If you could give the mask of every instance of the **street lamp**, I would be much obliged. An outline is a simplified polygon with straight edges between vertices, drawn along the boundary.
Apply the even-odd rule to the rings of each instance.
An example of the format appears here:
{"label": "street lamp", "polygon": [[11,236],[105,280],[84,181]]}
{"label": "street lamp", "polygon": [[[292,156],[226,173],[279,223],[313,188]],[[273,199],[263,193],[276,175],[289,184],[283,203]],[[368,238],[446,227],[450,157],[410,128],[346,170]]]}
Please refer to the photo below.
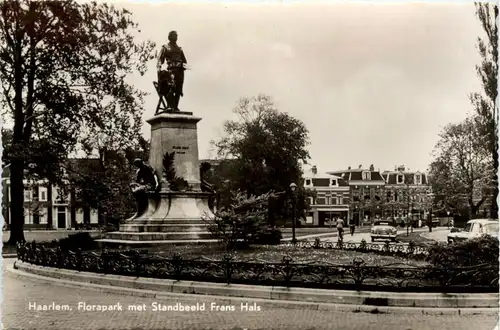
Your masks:
{"label": "street lamp", "polygon": [[449,210],[445,213],[447,213],[447,218],[448,216],[447,222],[447,226],[449,230],[450,225],[450,221],[449,217],[451,212]]}
{"label": "street lamp", "polygon": [[296,194],[297,186],[293,181],[290,185],[290,189],[292,193],[292,199],[293,197],[292,204],[292,244],[295,244],[296,242],[296,236],[295,232],[296,222],[295,224],[296,218],[295,212],[296,214]]}
{"label": "street lamp", "polygon": [[431,192],[427,194],[430,201],[430,211],[428,219],[429,232],[432,232],[432,223],[433,203],[434,194]]}

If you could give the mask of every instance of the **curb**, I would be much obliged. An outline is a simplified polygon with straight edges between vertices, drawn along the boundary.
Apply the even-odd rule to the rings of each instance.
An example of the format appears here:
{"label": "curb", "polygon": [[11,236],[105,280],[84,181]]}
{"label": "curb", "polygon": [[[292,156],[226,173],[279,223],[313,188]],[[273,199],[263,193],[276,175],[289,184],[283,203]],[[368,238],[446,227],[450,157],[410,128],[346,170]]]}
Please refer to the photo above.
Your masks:
{"label": "curb", "polygon": [[[394,313],[401,312],[417,314],[447,315],[482,314],[498,314],[498,294],[438,294],[369,292],[274,287],[183,281],[147,278],[136,278],[128,276],[108,275],[37,266],[17,261],[5,268],[18,277],[27,277],[51,284],[97,290],[104,293],[138,296],[148,298],[172,297],[191,300],[195,297],[198,301],[205,300],[222,300],[234,304],[257,301],[262,307],[295,308],[306,308],[314,310],[321,310],[384,313]],[[386,302],[383,306],[377,305],[377,301]]]}
{"label": "curb", "polygon": [[2,254],[2,258],[6,259],[7,258],[17,258],[17,254]]}

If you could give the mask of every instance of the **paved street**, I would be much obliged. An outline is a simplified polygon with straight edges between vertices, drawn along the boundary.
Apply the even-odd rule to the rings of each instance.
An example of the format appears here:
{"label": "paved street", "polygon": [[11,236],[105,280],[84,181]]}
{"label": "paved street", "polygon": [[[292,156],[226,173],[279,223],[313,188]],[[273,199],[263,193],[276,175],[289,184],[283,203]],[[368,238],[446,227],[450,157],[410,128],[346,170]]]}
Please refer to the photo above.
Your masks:
{"label": "paved street", "polygon": [[[354,329],[365,330],[369,329],[394,330],[424,329],[457,330],[463,329],[490,330],[494,328],[497,322],[497,317],[489,315],[444,316],[397,313],[392,314],[380,314],[345,312],[326,312],[303,309],[264,308],[260,311],[240,311],[241,306],[236,306],[235,311],[210,311],[210,301],[206,301],[206,310],[182,312],[166,311],[152,311],[153,299],[100,293],[95,291],[55,286],[15,276],[8,271],[4,271],[3,286],[3,304],[2,308],[4,329],[172,329],[301,329],[305,330],[334,329]],[[78,302],[85,302],[88,308],[92,305],[113,305],[120,302],[124,311],[78,311]],[[72,311],[42,311],[28,310],[30,305],[69,305]],[[178,302],[191,305],[203,303],[196,295],[183,301],[175,300],[170,301],[155,300],[160,303],[173,305]],[[147,311],[128,311],[128,305],[146,305]],[[217,305],[222,306],[224,301],[213,300]],[[12,260],[4,260],[4,266],[12,262]]]}
{"label": "paved street", "polygon": [[422,234],[422,236],[427,238],[432,239],[439,242],[447,242],[447,236],[450,232],[450,229],[444,228],[440,230],[433,230],[433,232],[427,232]]}

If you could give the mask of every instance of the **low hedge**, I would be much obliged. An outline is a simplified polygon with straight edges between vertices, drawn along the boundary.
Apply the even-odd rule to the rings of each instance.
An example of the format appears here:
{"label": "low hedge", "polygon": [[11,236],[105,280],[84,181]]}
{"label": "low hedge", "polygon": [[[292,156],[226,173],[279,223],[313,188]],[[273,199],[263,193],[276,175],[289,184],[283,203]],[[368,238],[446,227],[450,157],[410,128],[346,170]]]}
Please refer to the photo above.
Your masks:
{"label": "low hedge", "polygon": [[75,251],[79,249],[84,250],[92,250],[97,248],[98,246],[93,237],[87,232],[81,232],[77,233],[71,234],[68,237],[57,240],[52,241],[43,245],[49,248],[55,248],[59,247],[62,251]]}
{"label": "low hedge", "polygon": [[452,244],[442,243],[436,243],[429,245],[428,249],[429,253],[427,260],[433,265],[447,267],[470,267],[480,265],[489,264],[498,266],[499,262],[499,241],[497,238],[487,235],[482,236],[482,237]]}

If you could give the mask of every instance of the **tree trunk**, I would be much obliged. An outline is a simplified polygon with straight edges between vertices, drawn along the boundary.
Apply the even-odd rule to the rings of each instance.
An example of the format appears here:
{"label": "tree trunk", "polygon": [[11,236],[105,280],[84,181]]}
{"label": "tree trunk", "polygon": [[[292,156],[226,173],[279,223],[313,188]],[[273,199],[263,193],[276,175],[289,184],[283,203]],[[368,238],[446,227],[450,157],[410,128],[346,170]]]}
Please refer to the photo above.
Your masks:
{"label": "tree trunk", "polygon": [[23,242],[25,241],[23,229],[24,227],[24,186],[23,181],[24,173],[24,161],[21,159],[13,159],[11,163],[11,175],[10,179],[11,191],[11,204],[10,202],[11,214],[10,237],[6,245],[11,245],[15,246],[18,242]]}
{"label": "tree trunk", "polygon": [[47,230],[48,230],[52,229],[53,217],[53,206],[52,187],[53,187],[52,183],[49,182],[47,186],[47,197],[48,201],[47,216]]}
{"label": "tree trunk", "polygon": [[72,187],[74,186],[70,187],[70,214],[71,228],[76,228],[76,195],[74,187]]}
{"label": "tree trunk", "polygon": [[[499,163],[498,159],[499,155],[497,150],[496,147],[498,147],[498,143],[495,143],[495,149],[493,153],[493,161],[494,173],[492,183],[493,181],[493,194],[491,204],[491,217],[494,219],[498,219],[498,204],[497,199],[499,194],[498,179],[498,174]],[[495,142],[497,137],[495,133]],[[497,128],[496,124],[495,126],[495,130]]]}

